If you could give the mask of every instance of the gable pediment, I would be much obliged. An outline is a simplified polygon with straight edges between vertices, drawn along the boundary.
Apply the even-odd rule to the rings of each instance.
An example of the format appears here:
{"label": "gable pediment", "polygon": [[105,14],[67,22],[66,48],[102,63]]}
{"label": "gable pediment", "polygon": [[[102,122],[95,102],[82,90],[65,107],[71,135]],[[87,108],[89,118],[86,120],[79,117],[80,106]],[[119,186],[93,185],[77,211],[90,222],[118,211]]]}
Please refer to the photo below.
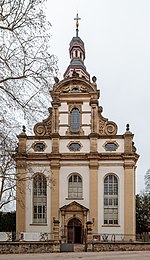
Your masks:
{"label": "gable pediment", "polygon": [[65,205],[59,209],[62,211],[73,212],[75,212],[88,211],[90,209],[87,208],[75,201],[71,202],[70,204],[66,205]]}
{"label": "gable pediment", "polygon": [[91,83],[91,82],[79,77],[75,78],[73,77],[71,78],[65,79],[61,81],[54,84],[53,89],[51,92],[51,95],[53,95],[53,93],[57,93],[57,95],[60,95],[62,93],[72,93],[72,91],[77,85],[78,87],[78,93],[97,93],[99,99],[99,90],[97,90],[97,87],[95,82]]}

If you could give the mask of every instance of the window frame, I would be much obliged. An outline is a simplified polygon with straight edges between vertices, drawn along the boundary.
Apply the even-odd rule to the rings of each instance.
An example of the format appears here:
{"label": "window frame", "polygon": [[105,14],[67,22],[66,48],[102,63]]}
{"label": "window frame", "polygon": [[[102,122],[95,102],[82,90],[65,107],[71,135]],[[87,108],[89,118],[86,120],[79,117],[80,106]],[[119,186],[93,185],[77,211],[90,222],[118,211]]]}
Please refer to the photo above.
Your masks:
{"label": "window frame", "polygon": [[[72,200],[73,199],[78,200],[83,199],[83,179],[81,175],[77,173],[71,173],[68,177],[68,199]],[[75,181],[75,176],[76,178],[77,176],[77,181]],[[73,181],[69,181],[72,179],[70,178],[74,179]],[[71,184],[72,182],[72,186]],[[80,182],[80,186],[79,184]],[[72,188],[72,192],[71,191]],[[78,185],[75,185],[76,184]],[[72,194],[72,197],[71,195]]]}
{"label": "window frame", "polygon": [[[32,144],[31,148],[36,152],[40,152],[40,153],[45,151],[47,147],[46,143],[43,141],[36,141]],[[38,146],[39,144],[39,148]],[[40,146],[41,144],[41,148]]]}
{"label": "window frame", "polygon": [[33,199],[32,204],[32,223],[35,224],[39,225],[40,224],[47,224],[47,180],[45,175],[41,173],[36,173],[35,175],[34,173],[32,187],[33,187],[32,194]]}
{"label": "window frame", "polygon": [[[78,104],[68,104],[68,130],[66,131],[66,135],[84,135],[84,132],[82,128],[82,103]],[[79,129],[77,131],[73,131],[71,128],[71,111],[74,109],[78,109],[78,110],[80,114],[80,121],[79,119],[80,124]]]}
{"label": "window frame", "polygon": [[[79,152],[82,148],[83,147],[80,141],[70,141],[67,146],[70,151],[73,152]],[[76,149],[72,147],[71,146],[75,145],[74,144],[79,146],[77,147],[76,148]]]}
{"label": "window frame", "polygon": [[[104,148],[106,152],[110,152],[111,153],[116,152],[119,147],[119,145],[116,140],[108,140],[110,141],[106,141],[103,145],[103,149]],[[111,146],[114,145],[113,147]]]}
{"label": "window frame", "polygon": [[[70,131],[73,133],[78,133],[80,129],[81,123],[80,125],[81,121],[81,114],[79,109],[75,107],[70,111]],[[79,127],[75,128],[76,124],[77,126]],[[76,111],[75,113],[73,112]]]}
{"label": "window frame", "polygon": [[[113,173],[110,173],[104,176],[103,185],[103,225],[110,226],[114,226],[119,225],[119,180],[117,175]],[[112,177],[112,181],[111,182],[110,177]],[[108,181],[105,180],[107,179]]]}

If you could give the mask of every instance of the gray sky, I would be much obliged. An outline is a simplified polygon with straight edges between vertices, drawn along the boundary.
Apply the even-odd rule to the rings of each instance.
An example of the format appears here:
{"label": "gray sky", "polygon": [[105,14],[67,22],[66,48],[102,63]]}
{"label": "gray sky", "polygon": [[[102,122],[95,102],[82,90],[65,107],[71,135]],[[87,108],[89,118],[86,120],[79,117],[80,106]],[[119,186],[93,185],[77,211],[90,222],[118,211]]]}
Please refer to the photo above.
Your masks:
{"label": "gray sky", "polygon": [[138,154],[140,154],[140,158],[137,167],[137,193],[141,191],[144,187],[144,175],[148,168],[150,168],[149,151],[150,140],[149,135],[150,130],[149,108],[148,108],[150,96],[150,0],[91,0],[47,0],[47,15],[49,20],[52,24],[52,30],[51,51],[59,58],[59,76],[61,80],[63,75],[69,63],[69,54],[68,50],[70,41],[75,34],[75,21],[73,20],[78,10],[79,16],[81,18],[79,30],[79,35],[85,44],[86,52],[86,57],[85,64],[91,76],[96,75],[98,82],[98,87],[101,92],[100,105],[103,106],[103,116],[117,123],[119,129],[118,133],[123,134],[127,123],[130,123],[130,129],[135,135],[134,139]]}

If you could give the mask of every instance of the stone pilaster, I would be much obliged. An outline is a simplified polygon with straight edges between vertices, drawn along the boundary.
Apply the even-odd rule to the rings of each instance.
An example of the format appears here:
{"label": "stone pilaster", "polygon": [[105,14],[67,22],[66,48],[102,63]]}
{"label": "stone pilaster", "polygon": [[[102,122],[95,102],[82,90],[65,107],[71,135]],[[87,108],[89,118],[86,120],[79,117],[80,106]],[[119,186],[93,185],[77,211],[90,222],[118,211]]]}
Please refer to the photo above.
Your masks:
{"label": "stone pilaster", "polygon": [[52,110],[53,112],[52,111],[53,116],[52,129],[52,133],[58,133],[59,131],[59,111],[60,101],[58,96],[55,92],[55,96],[53,93],[52,99],[53,97],[52,106]]}
{"label": "stone pilaster", "polygon": [[131,160],[125,160],[124,167],[124,226],[125,240],[130,240],[130,239],[134,240],[135,238],[136,231],[135,228],[135,214],[136,216],[135,207],[135,165],[133,161]]}
{"label": "stone pilaster", "polygon": [[53,252],[60,252],[60,248],[59,233],[59,222],[60,224],[59,220],[54,219],[53,223],[54,225],[53,229],[54,235],[54,239]]}
{"label": "stone pilaster", "polygon": [[84,211],[83,216],[83,228],[85,231],[87,218],[87,213],[88,212]]}
{"label": "stone pilaster", "polygon": [[126,127],[126,131],[124,135],[124,227],[125,239],[128,240],[132,239],[133,240],[135,239],[136,229],[136,198],[135,181],[136,183],[135,177],[136,163],[139,157],[139,156],[136,152],[136,148],[134,147],[133,138],[134,135],[130,132],[129,128],[129,124],[127,124]]}
{"label": "stone pilaster", "polygon": [[133,136],[135,135],[131,134],[133,133],[129,131],[129,127],[127,124],[127,129],[124,135],[124,153],[127,154],[131,154],[132,152],[133,145],[132,140],[133,142]]}
{"label": "stone pilaster", "polygon": [[66,242],[66,238],[65,229],[65,213],[63,210],[61,213],[61,220],[62,234],[62,241],[65,242]]}
{"label": "stone pilaster", "polygon": [[98,133],[98,102],[97,97],[93,98],[92,98],[90,102],[91,108],[91,133]]}
{"label": "stone pilaster", "polygon": [[52,111],[53,116],[52,127],[52,153],[59,153],[59,111],[60,101],[58,96],[56,95],[58,94],[53,94],[52,97],[53,98],[52,105],[52,109],[53,113]]}
{"label": "stone pilaster", "polygon": [[25,220],[26,218],[26,161],[22,159],[23,160],[17,160],[16,166],[17,164],[16,181],[16,227],[17,239],[18,237],[19,232],[25,232],[26,230]]}
{"label": "stone pilaster", "polygon": [[57,159],[53,160],[55,159],[51,160],[51,168],[53,179],[54,180],[53,185],[51,191],[51,222],[52,220],[51,225],[52,227],[53,225],[53,219],[59,219],[59,172],[60,166],[59,159]]}
{"label": "stone pilaster", "polygon": [[87,237],[87,242],[86,240],[87,244],[87,250],[88,252],[92,251],[92,232],[93,234],[92,229],[92,224],[94,224],[90,221],[89,221],[87,222],[86,223]]}
{"label": "stone pilaster", "polygon": [[93,158],[90,158],[90,219],[93,219],[94,221],[93,232],[96,233],[98,232],[98,161],[93,155]]}
{"label": "stone pilaster", "polygon": [[17,239],[18,237],[19,232],[23,232],[26,231],[25,223],[26,211],[26,168],[26,145],[27,137],[25,133],[25,128],[23,125],[23,132],[18,136],[19,140],[18,150],[15,156],[16,164],[16,207],[16,225]]}
{"label": "stone pilaster", "polygon": [[97,136],[91,134],[90,137],[90,152],[92,153],[96,153],[97,151]]}
{"label": "stone pilaster", "polygon": [[59,153],[59,135],[57,134],[53,134],[52,137],[52,153],[55,153],[53,154]]}
{"label": "stone pilaster", "polygon": [[60,224],[59,220],[54,219],[53,221],[54,227],[53,226],[54,237],[54,241],[59,242],[59,222]]}
{"label": "stone pilaster", "polygon": [[98,156],[97,149],[97,142],[98,138],[97,129],[97,119],[98,121],[97,114],[97,98],[92,98],[90,102],[91,108],[91,134],[89,135],[90,141],[90,153],[89,157],[90,177],[90,219],[93,219],[94,221],[93,232],[98,232],[98,159],[97,154]]}
{"label": "stone pilaster", "polygon": [[27,136],[25,132],[25,128],[23,125],[23,131],[19,134],[18,138],[19,140],[18,145],[18,149],[17,154],[26,154],[26,146]]}

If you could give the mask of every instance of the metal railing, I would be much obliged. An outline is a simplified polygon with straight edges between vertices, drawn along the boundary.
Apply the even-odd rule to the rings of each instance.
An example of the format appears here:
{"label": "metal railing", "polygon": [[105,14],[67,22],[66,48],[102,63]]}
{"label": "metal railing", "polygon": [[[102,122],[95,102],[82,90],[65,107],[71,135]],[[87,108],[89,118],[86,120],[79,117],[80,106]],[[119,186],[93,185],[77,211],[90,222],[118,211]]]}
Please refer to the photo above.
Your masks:
{"label": "metal railing", "polygon": [[[13,241],[28,242],[35,242],[39,241],[39,242],[53,241],[54,239],[54,233],[42,232],[22,232],[18,233],[14,232],[0,232],[0,242],[3,241],[9,242]],[[148,233],[138,234],[134,234],[136,235],[130,234],[118,234],[112,233],[114,234],[104,233],[100,233],[92,234],[92,243],[105,242],[150,242],[150,231],[149,233],[147,232]],[[87,235],[85,234],[82,240],[84,245],[87,241]],[[60,242],[63,240],[61,231],[59,231],[59,237]]]}

